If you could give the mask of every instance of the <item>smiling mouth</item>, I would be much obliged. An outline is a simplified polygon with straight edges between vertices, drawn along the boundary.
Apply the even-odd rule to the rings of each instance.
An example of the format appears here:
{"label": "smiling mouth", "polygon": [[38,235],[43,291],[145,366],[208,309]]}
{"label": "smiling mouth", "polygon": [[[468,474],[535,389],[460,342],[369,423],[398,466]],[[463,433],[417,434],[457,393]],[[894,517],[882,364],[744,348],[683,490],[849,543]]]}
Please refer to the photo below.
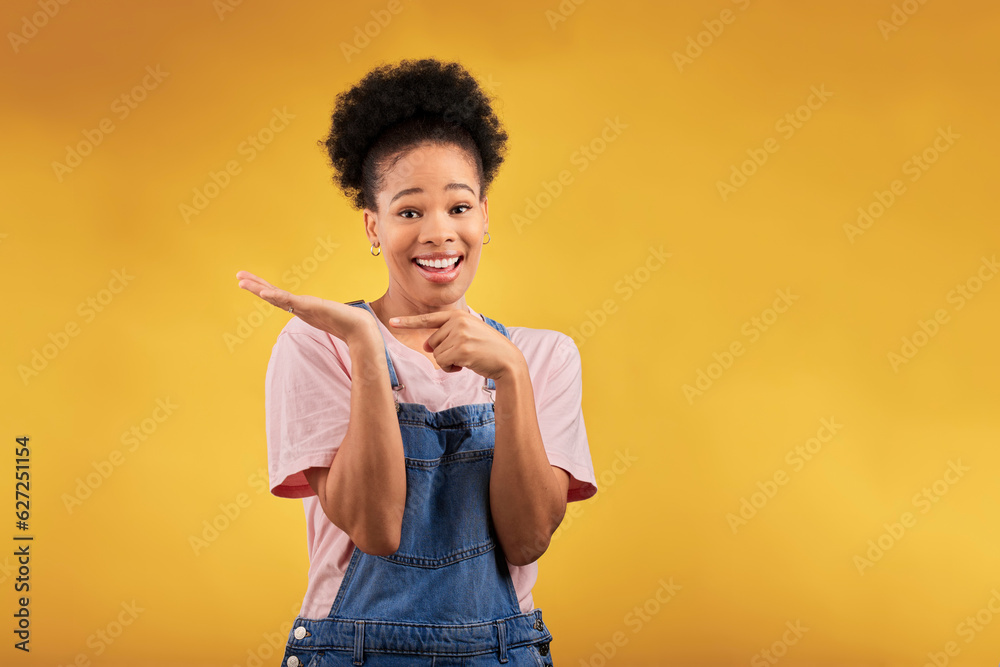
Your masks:
{"label": "smiling mouth", "polygon": [[464,261],[464,256],[459,256],[457,260],[438,260],[428,261],[422,264],[415,258],[411,260],[423,276],[432,282],[448,282],[452,280],[457,276]]}

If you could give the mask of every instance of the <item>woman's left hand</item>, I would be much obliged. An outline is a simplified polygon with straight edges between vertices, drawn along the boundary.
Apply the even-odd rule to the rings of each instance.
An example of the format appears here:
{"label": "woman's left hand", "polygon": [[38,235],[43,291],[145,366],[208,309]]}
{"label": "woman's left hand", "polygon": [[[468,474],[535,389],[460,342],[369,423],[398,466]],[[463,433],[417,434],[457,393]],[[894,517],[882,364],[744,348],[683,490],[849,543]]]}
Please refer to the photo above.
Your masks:
{"label": "woman's left hand", "polygon": [[496,382],[525,361],[522,353],[508,338],[478,317],[466,311],[449,310],[412,316],[389,319],[389,325],[397,328],[436,329],[425,342],[424,349],[433,353],[437,363],[445,372],[456,372],[464,368],[469,368],[484,378],[491,378]]}

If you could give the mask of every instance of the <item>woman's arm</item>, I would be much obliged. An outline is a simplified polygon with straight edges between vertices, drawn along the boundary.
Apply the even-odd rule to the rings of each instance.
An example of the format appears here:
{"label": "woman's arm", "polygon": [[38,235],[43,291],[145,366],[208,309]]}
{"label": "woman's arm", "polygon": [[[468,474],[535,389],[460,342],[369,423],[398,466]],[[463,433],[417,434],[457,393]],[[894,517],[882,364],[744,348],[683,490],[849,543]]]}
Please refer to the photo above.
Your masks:
{"label": "woman's arm", "polygon": [[569,473],[549,464],[537,422],[534,395],[527,365],[522,357],[496,381],[496,394],[494,406],[496,418],[496,434],[490,484],[491,513],[500,542],[508,561],[515,565],[526,565],[538,559],[548,547],[551,536],[565,515]]}
{"label": "woman's arm", "polygon": [[403,444],[390,383],[381,335],[372,319],[373,328],[348,343],[352,366],[352,376],[349,425],[345,436],[329,468],[315,467],[303,471],[312,489],[316,492],[326,516],[349,535],[353,542],[364,552],[373,555],[390,555],[399,548],[406,493],[406,477]]}
{"label": "woman's arm", "polygon": [[376,555],[388,555],[398,550],[405,504],[406,484],[404,451],[389,378],[382,337],[377,320],[364,311],[353,306],[308,295],[297,295],[276,287],[267,281],[247,271],[238,271],[238,285],[279,308],[291,312],[308,324],[339,338],[347,344],[352,364],[352,377],[348,429],[329,467],[313,467],[303,471],[328,519],[347,533],[361,550]]}

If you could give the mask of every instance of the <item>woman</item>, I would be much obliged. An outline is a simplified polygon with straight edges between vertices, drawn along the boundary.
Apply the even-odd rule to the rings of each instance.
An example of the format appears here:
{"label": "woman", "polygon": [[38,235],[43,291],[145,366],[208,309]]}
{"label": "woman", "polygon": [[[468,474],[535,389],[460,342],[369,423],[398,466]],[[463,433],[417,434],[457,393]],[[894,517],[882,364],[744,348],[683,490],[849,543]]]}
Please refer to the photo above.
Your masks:
{"label": "woman", "polygon": [[288,293],[247,272],[238,272],[239,286],[295,315],[278,336],[267,370],[265,399],[271,493],[304,500],[310,563],[308,589],[290,634],[282,665],[293,667],[349,665],[551,665],[550,634],[531,598],[538,560],[564,515],[567,501],[589,499],[597,490],[581,409],[580,355],[571,338],[561,332],[504,325],[471,309],[464,300],[489,237],[486,192],[502,161],[507,137],[480,86],[460,65],[427,59],[377,67],[338,99],[325,143],[340,186],[362,212],[371,254],[385,256],[390,284],[378,300],[343,303]]}

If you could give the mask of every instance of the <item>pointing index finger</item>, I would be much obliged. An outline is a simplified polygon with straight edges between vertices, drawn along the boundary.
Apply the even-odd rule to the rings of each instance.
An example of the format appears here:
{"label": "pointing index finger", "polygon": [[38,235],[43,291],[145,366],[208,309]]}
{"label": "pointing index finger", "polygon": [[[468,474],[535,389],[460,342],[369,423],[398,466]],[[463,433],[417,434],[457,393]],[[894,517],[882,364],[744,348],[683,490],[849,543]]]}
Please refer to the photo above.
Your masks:
{"label": "pointing index finger", "polygon": [[439,312],[427,313],[418,315],[401,317],[394,317],[389,319],[390,325],[401,328],[435,328],[440,326],[451,316],[449,311],[437,311]]}

